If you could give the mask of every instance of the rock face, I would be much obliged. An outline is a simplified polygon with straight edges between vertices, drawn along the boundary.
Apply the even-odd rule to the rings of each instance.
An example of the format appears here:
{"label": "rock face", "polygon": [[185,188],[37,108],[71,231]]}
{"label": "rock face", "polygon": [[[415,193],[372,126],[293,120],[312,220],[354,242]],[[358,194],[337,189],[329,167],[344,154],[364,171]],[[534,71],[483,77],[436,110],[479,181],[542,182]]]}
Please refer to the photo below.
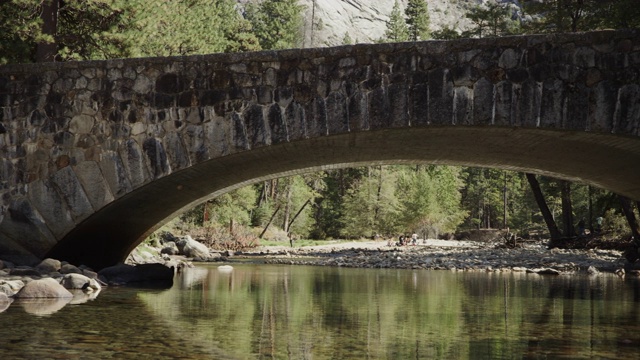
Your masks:
{"label": "rock face", "polygon": [[[346,33],[356,43],[371,43],[383,37],[395,0],[299,0],[299,4],[303,5],[305,22],[303,47],[316,47],[342,45]],[[468,9],[479,4],[497,3],[508,4],[511,8],[514,17],[521,17],[521,3],[517,0],[440,0],[436,1],[428,1],[431,31],[436,31],[446,27],[462,31],[469,29],[471,21],[464,16]],[[398,0],[403,12],[409,0]]]}
{"label": "rock face", "polygon": [[59,283],[55,280],[51,278],[43,278],[45,279],[34,280],[27,283],[14,297],[20,299],[43,298],[72,298],[73,294],[66,289]]}

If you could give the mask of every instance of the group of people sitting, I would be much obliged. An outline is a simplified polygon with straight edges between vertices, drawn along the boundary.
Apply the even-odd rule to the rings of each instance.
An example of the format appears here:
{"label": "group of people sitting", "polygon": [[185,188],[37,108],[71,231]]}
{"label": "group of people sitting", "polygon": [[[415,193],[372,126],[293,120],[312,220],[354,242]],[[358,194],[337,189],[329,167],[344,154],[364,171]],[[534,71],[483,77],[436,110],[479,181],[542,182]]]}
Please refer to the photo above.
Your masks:
{"label": "group of people sitting", "polygon": [[392,239],[389,239],[388,244],[388,246],[394,246],[392,245],[398,246],[413,245],[417,245],[418,241],[418,235],[415,233],[410,236],[410,237],[403,234],[400,235],[397,242],[394,244]]}

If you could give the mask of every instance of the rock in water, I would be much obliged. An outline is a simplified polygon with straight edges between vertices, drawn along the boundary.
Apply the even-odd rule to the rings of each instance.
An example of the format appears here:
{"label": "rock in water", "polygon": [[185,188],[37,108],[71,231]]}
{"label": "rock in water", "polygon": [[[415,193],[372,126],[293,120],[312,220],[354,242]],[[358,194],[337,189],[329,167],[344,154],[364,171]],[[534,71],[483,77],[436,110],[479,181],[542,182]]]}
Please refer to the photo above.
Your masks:
{"label": "rock in water", "polygon": [[71,298],[74,296],[59,283],[55,280],[51,278],[46,278],[42,279],[34,280],[26,284],[14,297],[20,299],[43,298]]}
{"label": "rock in water", "polygon": [[142,282],[153,283],[171,286],[173,282],[174,272],[174,267],[168,267],[162,264],[141,264],[136,266],[124,264],[120,264],[114,266],[102,269],[98,274],[108,283],[114,285],[119,285],[136,282],[138,283]]}
{"label": "rock in water", "polygon": [[1,292],[0,293],[0,313],[5,311],[8,308],[12,301],[12,299],[8,297],[5,293]]}
{"label": "rock in water", "polygon": [[187,257],[192,258],[208,259],[210,255],[209,248],[205,245],[195,240],[188,235],[187,235],[178,242],[177,245],[183,255]]}
{"label": "rock in water", "polygon": [[46,274],[59,271],[60,270],[62,265],[60,261],[55,259],[48,258],[43,260],[36,266],[36,270],[43,274]]}
{"label": "rock in water", "polygon": [[67,289],[79,289],[87,291],[87,292],[100,290],[101,287],[96,280],[87,277],[83,275],[74,273],[70,273],[65,275],[62,279],[60,283]]}

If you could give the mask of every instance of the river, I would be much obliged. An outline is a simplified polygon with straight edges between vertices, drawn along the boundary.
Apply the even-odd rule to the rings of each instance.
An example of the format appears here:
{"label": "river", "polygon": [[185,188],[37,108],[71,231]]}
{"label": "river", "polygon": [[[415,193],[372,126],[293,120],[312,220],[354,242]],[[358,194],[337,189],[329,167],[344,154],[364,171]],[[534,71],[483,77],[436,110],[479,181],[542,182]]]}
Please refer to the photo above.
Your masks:
{"label": "river", "polygon": [[249,264],[233,264],[233,271],[222,271],[217,263],[188,269],[177,275],[171,289],[116,287],[105,288],[96,299],[83,304],[65,306],[58,310],[37,311],[28,303],[14,302],[0,317],[0,359],[366,359],[576,359],[581,358],[640,359],[640,278],[622,279],[614,275],[582,276],[543,276],[535,274],[344,268]]}

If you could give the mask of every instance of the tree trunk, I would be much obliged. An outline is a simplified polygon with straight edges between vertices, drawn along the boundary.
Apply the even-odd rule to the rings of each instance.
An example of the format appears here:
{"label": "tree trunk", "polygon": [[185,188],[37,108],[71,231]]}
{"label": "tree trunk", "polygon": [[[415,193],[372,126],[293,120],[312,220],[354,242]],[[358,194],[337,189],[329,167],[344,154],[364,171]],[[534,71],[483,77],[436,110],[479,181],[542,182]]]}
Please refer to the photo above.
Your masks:
{"label": "tree trunk", "polygon": [[306,201],[299,210],[294,216],[289,223],[288,228],[290,228],[294,222],[304,209],[310,202],[311,201],[310,199]]}
{"label": "tree trunk", "polygon": [[588,217],[589,215],[588,223],[588,227],[591,234],[594,234],[593,219],[593,189],[589,184],[588,189]]}
{"label": "tree trunk", "polygon": [[259,236],[259,238],[262,238],[266,232],[269,226],[272,222],[276,215],[280,209],[280,206],[278,205],[272,215],[270,219]]}
{"label": "tree trunk", "polygon": [[526,176],[529,183],[535,199],[537,203],[542,214],[549,231],[552,240],[558,239],[562,238],[562,235],[557,227],[557,226],[550,211],[543,195],[538,181],[534,174],[526,173]]}
{"label": "tree trunk", "polygon": [[374,226],[378,224],[380,210],[381,198],[381,194],[383,179],[383,170],[381,165],[379,168],[380,172],[378,180],[377,192],[376,197],[376,204],[374,212]]}
{"label": "tree trunk", "polygon": [[508,205],[507,196],[507,174],[505,170],[504,174],[504,178],[503,197],[503,229],[507,229],[507,215],[508,211],[507,209]]}
{"label": "tree trunk", "polygon": [[634,213],[631,200],[623,196],[619,195],[618,197],[624,214],[631,229],[634,238],[636,242],[640,242],[640,227],[638,226],[638,222]]}
{"label": "tree trunk", "polygon": [[[42,10],[40,16],[42,23],[42,33],[45,35],[49,35],[55,38],[57,26],[57,19],[59,7],[59,0],[44,0],[42,3]],[[54,40],[53,42],[38,42],[36,49],[36,62],[51,62],[55,60],[55,56],[57,53],[57,45]]]}
{"label": "tree trunk", "polygon": [[575,233],[573,221],[573,216],[571,199],[571,195],[570,182],[563,180],[559,180],[559,182],[561,189],[562,209],[562,213],[564,229],[564,235],[567,237],[572,237],[576,235]]}
{"label": "tree trunk", "polygon": [[292,190],[292,186],[290,182],[290,179],[287,179],[286,194],[286,198],[284,212],[285,210],[284,217],[283,225],[283,229],[287,234],[289,231],[289,221],[291,210],[291,202]]}

